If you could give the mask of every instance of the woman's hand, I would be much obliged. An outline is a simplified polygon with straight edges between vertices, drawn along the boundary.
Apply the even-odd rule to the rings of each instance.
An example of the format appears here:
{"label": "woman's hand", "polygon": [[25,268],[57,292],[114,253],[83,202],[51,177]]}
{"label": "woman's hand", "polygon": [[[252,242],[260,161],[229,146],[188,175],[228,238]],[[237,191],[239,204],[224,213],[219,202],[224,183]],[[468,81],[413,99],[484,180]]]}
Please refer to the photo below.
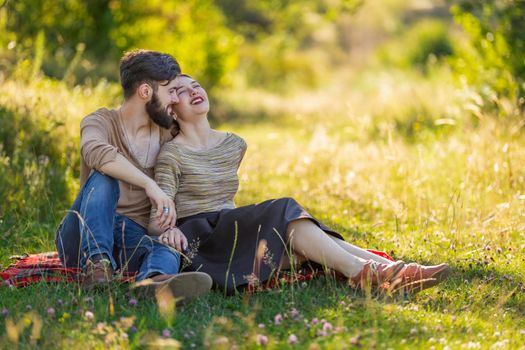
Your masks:
{"label": "woman's hand", "polygon": [[157,210],[154,218],[158,220],[159,227],[163,229],[169,228],[175,226],[177,217],[176,216],[175,206],[172,199],[169,198],[152,179],[146,186],[145,189],[147,195],[150,199],[153,207],[158,209]]}
{"label": "woman's hand", "polygon": [[167,230],[159,236],[159,241],[164,244],[168,245],[180,252],[187,249],[188,243],[186,238],[184,234],[179,229],[175,227]]}

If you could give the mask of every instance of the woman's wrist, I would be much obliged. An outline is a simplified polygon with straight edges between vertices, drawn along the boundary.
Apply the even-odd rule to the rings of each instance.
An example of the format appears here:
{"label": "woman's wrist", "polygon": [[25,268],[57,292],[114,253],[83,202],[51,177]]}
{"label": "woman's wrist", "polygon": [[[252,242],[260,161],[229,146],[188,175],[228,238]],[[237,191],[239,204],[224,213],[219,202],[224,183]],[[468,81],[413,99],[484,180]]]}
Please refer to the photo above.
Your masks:
{"label": "woman's wrist", "polygon": [[157,186],[156,182],[151,178],[147,176],[144,173],[144,178],[142,179],[142,183],[143,182],[141,187],[143,187],[146,191],[149,187],[150,188],[153,186]]}

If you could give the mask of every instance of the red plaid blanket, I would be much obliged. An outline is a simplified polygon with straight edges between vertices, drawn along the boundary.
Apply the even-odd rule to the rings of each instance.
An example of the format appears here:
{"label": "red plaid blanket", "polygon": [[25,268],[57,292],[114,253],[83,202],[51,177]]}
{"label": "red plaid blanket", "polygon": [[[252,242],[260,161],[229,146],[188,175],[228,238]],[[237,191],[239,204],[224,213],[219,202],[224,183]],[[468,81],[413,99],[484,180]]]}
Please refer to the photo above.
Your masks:
{"label": "red plaid blanket", "polygon": [[[78,282],[81,270],[77,268],[67,268],[63,267],[56,252],[42,253],[11,257],[14,262],[6,269],[0,273],[0,286],[22,287],[39,282],[66,282],[64,283]],[[283,283],[287,284],[297,282],[308,281],[325,272],[308,270],[310,271],[299,271],[292,276],[288,273],[284,272],[276,276],[265,284],[265,288],[273,288]],[[135,273],[124,273],[121,277],[121,282],[130,282],[134,281]],[[393,258],[384,252],[373,250],[368,251],[393,261]]]}
{"label": "red plaid blanket", "polygon": [[[18,256],[12,256],[11,259],[15,261],[5,270],[0,272],[0,286],[23,287],[34,283],[43,282],[63,282],[67,283],[78,282],[82,270],[78,268],[65,268],[59,260],[57,252],[47,252]],[[134,281],[135,273],[124,273],[120,279],[123,282],[129,282]]]}
{"label": "red plaid blanket", "polygon": [[76,282],[80,273],[80,269],[64,268],[61,263],[56,252],[43,253],[19,256],[12,256],[11,259],[15,261],[5,270],[0,272],[0,276],[3,280],[4,286],[21,287],[34,283],[42,281],[51,282]]}

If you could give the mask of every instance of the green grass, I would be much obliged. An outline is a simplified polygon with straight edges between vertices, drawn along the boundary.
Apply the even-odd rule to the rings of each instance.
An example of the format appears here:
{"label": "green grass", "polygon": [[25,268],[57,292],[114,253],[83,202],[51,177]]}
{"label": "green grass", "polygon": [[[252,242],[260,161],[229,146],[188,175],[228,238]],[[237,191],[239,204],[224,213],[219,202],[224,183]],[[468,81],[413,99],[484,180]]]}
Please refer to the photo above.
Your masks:
{"label": "green grass", "polygon": [[[501,120],[490,115],[471,116],[477,100],[471,91],[455,89],[446,70],[430,73],[426,78],[407,72],[383,72],[341,73],[337,80],[314,92],[298,92],[285,97],[254,91],[231,91],[219,96],[223,110],[234,109],[237,117],[219,125],[222,130],[232,130],[247,140],[249,148],[240,171],[241,188],[235,202],[242,205],[283,196],[294,197],[326,224],[337,229],[355,245],[385,250],[398,259],[428,263],[449,262],[454,270],[449,281],[409,298],[377,296],[368,297],[328,278],[252,295],[224,297],[218,291],[170,312],[154,300],[139,299],[135,306],[128,302],[134,297],[125,285],[114,285],[101,293],[87,293],[72,285],[36,285],[21,289],[0,289],[0,309],[8,309],[9,315],[0,315],[0,348],[71,348],[79,344],[86,348],[140,348],[168,346],[191,348],[258,349],[265,338],[269,349],[414,348],[426,349],[497,348],[525,348],[525,257],[525,160],[522,118]],[[49,140],[59,152],[51,155],[48,165],[38,163],[38,155],[45,154],[48,148],[36,149],[23,143],[12,146],[22,155],[35,158],[29,162],[14,163],[14,156],[0,152],[0,182],[11,185],[0,187],[4,202],[0,206],[0,263],[7,265],[9,255],[53,249],[53,232],[68,203],[78,188],[78,150],[67,145],[76,143],[79,118],[98,106],[115,104],[117,99],[104,97],[105,87],[91,90],[91,97],[82,95],[82,89],[67,92],[59,82],[52,90],[43,82],[29,86],[9,81],[0,88],[0,108],[18,118],[29,117],[36,133],[42,133],[41,118],[70,118],[57,135],[50,134]],[[56,99],[61,93],[64,109],[56,108]],[[49,184],[67,192],[59,194],[47,189]],[[299,339],[296,345],[287,343],[292,333]],[[33,96],[35,100],[16,97],[24,93]],[[56,171],[68,172],[61,178],[52,175]],[[87,310],[95,315],[93,319],[86,318]],[[283,318],[279,325],[274,323],[279,314]],[[55,308],[54,316],[47,313],[48,308]],[[30,114],[21,109],[25,103]],[[170,337],[161,337],[166,329]],[[61,158],[66,150],[71,156]]]}

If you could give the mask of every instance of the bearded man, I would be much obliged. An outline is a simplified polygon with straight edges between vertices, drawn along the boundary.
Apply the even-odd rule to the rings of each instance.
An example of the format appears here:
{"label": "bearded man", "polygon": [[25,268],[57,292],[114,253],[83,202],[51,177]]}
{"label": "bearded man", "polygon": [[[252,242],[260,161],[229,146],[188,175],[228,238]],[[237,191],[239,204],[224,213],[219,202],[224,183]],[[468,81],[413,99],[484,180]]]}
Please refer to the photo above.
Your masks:
{"label": "bearded man", "polygon": [[146,234],[152,203],[163,230],[174,229],[176,220],[174,203],[158,186],[153,179],[153,169],[161,146],[176,134],[172,105],[179,102],[175,89],[174,79],[180,72],[179,64],[172,56],[155,51],[135,50],[124,55],[120,63],[120,76],[124,99],[119,109],[102,108],[85,117],[80,124],[81,134],[80,144],[81,156],[81,190],[68,213],[57,230],[56,244],[60,259],[66,267],[79,267],[83,269],[82,285],[87,288],[106,285],[113,280],[114,273],[118,270],[138,273],[136,279],[146,292],[152,293],[159,288],[169,288],[174,296],[187,300],[209,291],[211,287],[211,278],[205,273],[178,273],[180,266],[180,254],[169,246],[181,247],[187,242],[162,242]]}

